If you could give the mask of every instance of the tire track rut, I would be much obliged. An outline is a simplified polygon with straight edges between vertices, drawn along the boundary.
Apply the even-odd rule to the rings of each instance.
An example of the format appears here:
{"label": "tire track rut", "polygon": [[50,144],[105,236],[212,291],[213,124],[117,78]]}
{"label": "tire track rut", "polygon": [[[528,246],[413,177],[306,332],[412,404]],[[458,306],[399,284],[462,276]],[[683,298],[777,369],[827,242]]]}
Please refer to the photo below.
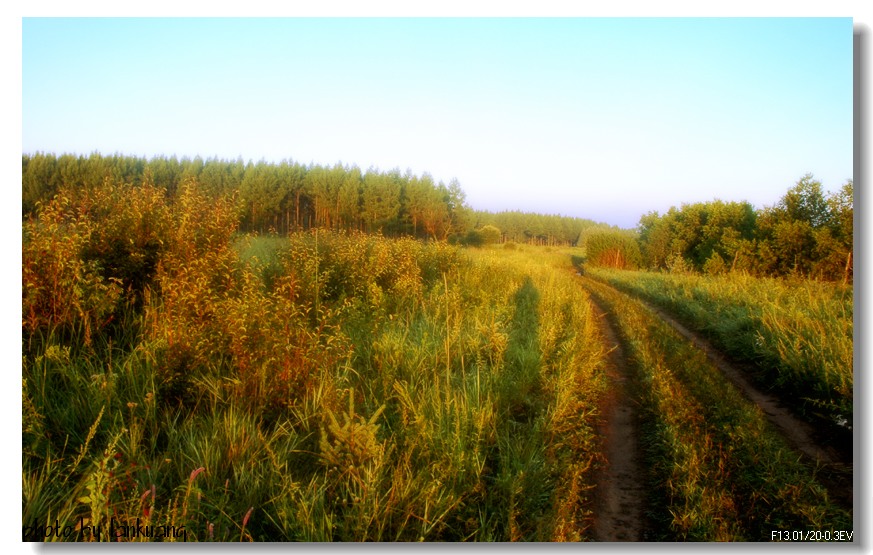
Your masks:
{"label": "tire track rut", "polygon": [[813,426],[797,417],[777,396],[764,392],[753,384],[741,366],[731,362],[707,340],[689,329],[661,309],[635,296],[634,299],[654,313],[683,337],[703,352],[707,357],[744,396],[759,407],[764,415],[790,445],[819,467],[819,479],[834,499],[850,509],[853,503],[852,455],[823,444],[816,437],[820,434]]}
{"label": "tire track rut", "polygon": [[648,528],[645,507],[648,491],[639,438],[639,427],[637,406],[633,398],[631,372],[624,350],[608,314],[592,297],[590,301],[596,316],[601,337],[608,354],[606,371],[610,384],[602,404],[598,431],[604,439],[603,453],[606,459],[605,465],[599,472],[594,504],[593,538],[597,541],[611,542],[646,541]]}
{"label": "tire track rut", "polygon": [[[826,488],[833,499],[850,510],[853,506],[853,472],[852,453],[839,450],[819,440],[821,432],[805,421],[799,418],[776,396],[763,391],[752,383],[742,365],[731,362],[707,340],[689,329],[663,310],[638,297],[613,288],[621,294],[631,297],[656,315],[683,337],[703,352],[711,363],[716,366],[737,389],[760,409],[766,418],[790,445],[818,468],[817,476],[821,484]],[[615,333],[608,340],[619,346]]]}

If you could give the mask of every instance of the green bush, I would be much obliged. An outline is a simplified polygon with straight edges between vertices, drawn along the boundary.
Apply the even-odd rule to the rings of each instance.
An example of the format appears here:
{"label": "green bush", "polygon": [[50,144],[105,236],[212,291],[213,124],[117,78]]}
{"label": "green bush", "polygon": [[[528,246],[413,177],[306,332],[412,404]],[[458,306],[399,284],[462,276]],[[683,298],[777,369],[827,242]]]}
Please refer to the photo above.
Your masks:
{"label": "green bush", "polygon": [[590,265],[620,269],[638,269],[642,263],[642,258],[638,244],[635,238],[624,232],[616,231],[599,231],[588,235],[585,246],[587,261]]}

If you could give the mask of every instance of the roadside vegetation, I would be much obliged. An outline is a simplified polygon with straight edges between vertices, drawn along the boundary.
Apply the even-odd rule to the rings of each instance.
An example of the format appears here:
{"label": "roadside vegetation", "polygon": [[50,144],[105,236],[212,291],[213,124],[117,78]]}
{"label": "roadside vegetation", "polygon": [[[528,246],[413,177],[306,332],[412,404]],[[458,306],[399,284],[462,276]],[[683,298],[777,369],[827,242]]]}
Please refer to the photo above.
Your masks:
{"label": "roadside vegetation", "polygon": [[583,278],[585,286],[613,317],[636,371],[636,387],[644,424],[641,439],[652,475],[651,515],[663,540],[722,541],[769,541],[773,530],[852,530],[852,516],[830,500],[826,490],[817,480],[816,469],[801,462],[794,451],[771,429],[760,410],[744,398],[707,359],[705,355],[677,334],[658,317],[635,300],[595,280]]}
{"label": "roadside vegetation", "polygon": [[591,475],[600,458],[593,420],[604,383],[587,296],[569,274],[530,249],[466,251],[439,242],[320,230],[277,236],[238,235],[239,203],[233,196],[209,197],[193,179],[183,182],[172,200],[155,186],[106,183],[90,188],[64,188],[25,222],[23,252],[23,525],[71,526],[74,540],[94,540],[93,527],[102,526],[104,540],[124,526],[154,526],[170,540],[426,540],[585,540],[590,521]]}
{"label": "roadside vegetation", "polygon": [[717,200],[671,207],[665,214],[652,212],[642,216],[635,230],[587,229],[580,237],[578,245],[587,248],[589,265],[619,269],[637,269],[709,275],[741,273],[753,276],[846,283],[853,283],[854,196],[852,180],[847,180],[838,191],[825,195],[821,182],[806,174],[774,205],[756,209],[747,202],[728,202]]}
{"label": "roadside vegetation", "polygon": [[736,359],[753,365],[758,383],[765,389],[778,391],[796,409],[811,419],[821,419],[849,430],[853,420],[853,287],[839,284],[802,280],[780,280],[769,278],[756,278],[738,273],[716,276],[689,274],[619,271],[590,267],[588,274],[663,308],[693,328],[705,334],[716,346]]}

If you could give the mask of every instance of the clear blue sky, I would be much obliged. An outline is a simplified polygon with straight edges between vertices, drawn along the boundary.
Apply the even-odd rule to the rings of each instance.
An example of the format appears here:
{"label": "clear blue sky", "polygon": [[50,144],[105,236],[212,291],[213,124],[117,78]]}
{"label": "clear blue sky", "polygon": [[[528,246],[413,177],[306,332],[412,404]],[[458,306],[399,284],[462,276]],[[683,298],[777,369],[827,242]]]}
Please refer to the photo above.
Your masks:
{"label": "clear blue sky", "polygon": [[579,216],[633,228],[643,213],[710,199],[747,200],[759,207],[774,204],[804,173],[812,173],[831,191],[853,177],[852,18],[788,19],[61,19],[24,19],[22,27],[22,152],[119,153],[142,156],[166,155],[298,161],[429,172],[436,180],[458,179],[474,209],[514,209]]}

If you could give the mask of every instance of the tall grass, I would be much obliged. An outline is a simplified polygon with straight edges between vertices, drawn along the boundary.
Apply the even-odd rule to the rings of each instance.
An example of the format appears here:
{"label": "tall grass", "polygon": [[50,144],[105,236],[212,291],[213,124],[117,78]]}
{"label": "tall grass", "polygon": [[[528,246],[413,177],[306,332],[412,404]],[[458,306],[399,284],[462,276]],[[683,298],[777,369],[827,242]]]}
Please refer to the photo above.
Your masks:
{"label": "tall grass", "polygon": [[[569,277],[533,252],[465,252],[444,244],[319,231],[287,237],[234,237],[236,219],[232,199],[216,203],[202,195],[192,181],[171,206],[159,197],[147,197],[151,211],[86,211],[100,190],[60,202],[50,226],[38,218],[25,227],[25,310],[23,377],[23,524],[34,532],[27,539],[236,541],[243,540],[585,540],[590,522],[591,470],[599,457],[592,419],[604,383],[586,295]],[[114,287],[106,255],[137,269],[139,251],[88,249],[95,236],[83,232],[122,212],[125,218],[116,228],[135,233],[137,244],[159,245],[147,278]],[[53,245],[66,245],[71,262],[56,271],[41,262]],[[70,536],[41,538],[33,525],[59,524]],[[149,538],[130,534],[137,524],[153,526]],[[151,214],[149,225],[136,221],[136,213]],[[75,241],[54,241],[65,233],[77,233]],[[108,313],[118,325],[102,325]]]}
{"label": "tall grass", "polygon": [[851,426],[853,419],[853,287],[809,281],[789,281],[733,274],[717,276],[586,269],[587,274],[654,303],[674,314],[688,325],[701,331],[717,345],[735,358],[754,364],[758,369],[758,382],[765,387],[780,390],[809,416],[820,415],[831,421]]}
{"label": "tall grass", "polygon": [[742,396],[708,360],[704,354],[687,342],[654,314],[634,300],[599,282],[585,278],[585,285],[613,316],[635,367],[637,390],[644,423],[642,442],[656,482],[651,503],[654,521],[660,524],[664,539],[706,541],[768,541],[775,530],[851,530],[852,515],[834,504],[817,478],[816,470],[799,461],[798,457],[769,426],[760,410]]}

